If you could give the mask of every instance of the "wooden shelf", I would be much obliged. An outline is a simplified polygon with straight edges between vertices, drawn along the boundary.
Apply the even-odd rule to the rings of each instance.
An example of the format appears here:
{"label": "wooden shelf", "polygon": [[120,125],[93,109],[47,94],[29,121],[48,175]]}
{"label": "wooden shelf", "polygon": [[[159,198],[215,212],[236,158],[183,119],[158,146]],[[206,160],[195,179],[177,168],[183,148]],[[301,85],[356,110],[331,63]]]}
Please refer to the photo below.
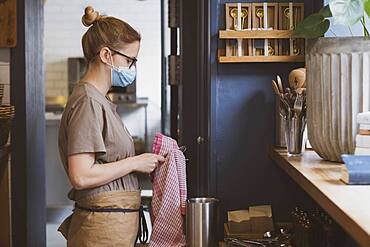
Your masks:
{"label": "wooden shelf", "polygon": [[246,63],[267,62],[304,62],[306,57],[302,56],[232,56],[230,57],[219,55],[219,63]]}
{"label": "wooden shelf", "polygon": [[288,39],[293,37],[293,35],[294,31],[290,30],[244,30],[240,31],[230,30],[220,30],[219,33],[219,38],[222,39],[267,39],[265,38],[272,39]]}
{"label": "wooden shelf", "polygon": [[[293,37],[294,30],[245,30],[241,31],[229,30],[219,30],[219,38],[222,39],[288,39]],[[245,63],[268,62],[305,62],[305,55],[291,56],[282,55],[270,56],[225,56],[225,50],[220,49],[218,53],[218,59],[219,63]]]}
{"label": "wooden shelf", "polygon": [[285,149],[280,149],[272,148],[271,153],[272,159],[300,186],[346,231],[361,246],[366,247],[370,246],[370,186],[364,185],[346,185],[339,180],[343,164],[324,161],[313,151],[307,151],[300,157],[288,157]]}

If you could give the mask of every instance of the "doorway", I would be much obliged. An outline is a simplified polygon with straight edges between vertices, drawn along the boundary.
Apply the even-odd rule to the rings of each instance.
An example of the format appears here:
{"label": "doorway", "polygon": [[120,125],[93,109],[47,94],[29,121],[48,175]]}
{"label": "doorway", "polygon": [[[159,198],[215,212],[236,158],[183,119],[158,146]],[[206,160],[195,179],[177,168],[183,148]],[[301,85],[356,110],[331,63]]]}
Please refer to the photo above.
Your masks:
{"label": "doorway", "polygon": [[[168,30],[163,27],[166,7],[166,2],[161,0],[132,0],[124,1],[108,0],[103,2],[82,0],[67,4],[61,0],[49,0],[44,2],[44,44],[45,98],[46,108],[45,119],[46,133],[45,150],[46,208],[47,222],[46,226],[47,240],[47,246],[65,246],[65,240],[57,229],[64,219],[71,213],[74,203],[67,198],[67,194],[71,187],[68,178],[60,161],[57,144],[59,124],[65,103],[74,86],[87,68],[83,57],[81,39],[87,28],[82,25],[81,20],[85,7],[91,5],[103,15],[114,16],[127,22],[140,32],[142,38],[137,67],[137,78],[134,84],[123,90],[115,89],[109,94],[112,100],[117,106],[117,111],[133,137],[137,154],[151,151],[151,142],[156,132],[162,132],[166,134],[170,132],[165,120],[168,119],[168,112],[161,110],[166,108],[166,95],[165,70],[165,48],[169,46],[165,39],[168,35]],[[151,184],[148,177],[144,174],[138,174],[140,185],[143,191],[142,193],[143,201],[150,202],[151,194]],[[149,214],[147,212],[146,217],[150,228]]]}
{"label": "doorway", "polygon": [[[81,57],[80,38],[85,30],[79,22],[85,5],[92,5],[103,13],[123,18],[118,12],[121,9],[128,10],[128,3],[151,4],[149,15],[153,13],[152,8],[159,9],[159,38],[156,43],[159,47],[158,63],[147,63],[158,67],[160,104],[156,103],[157,109],[153,112],[160,113],[148,121],[157,122],[153,130],[158,130],[179,140],[181,145],[187,145],[189,196],[198,195],[207,195],[209,184],[208,178],[209,132],[207,128],[209,101],[207,85],[209,81],[208,69],[209,63],[209,1],[186,0],[188,1],[174,0],[169,5],[166,0],[133,0],[125,1],[124,5],[112,0],[116,5],[112,10],[100,1],[80,1],[52,7],[61,0],[40,0],[35,3],[23,0],[18,0],[17,5],[17,22],[18,42],[17,47],[11,50],[10,62],[11,90],[11,103],[15,105],[17,110],[12,131],[11,179],[12,195],[12,238],[14,246],[46,246],[47,199],[54,200],[57,212],[59,203],[66,208],[66,215],[70,212],[71,204],[47,194],[49,184],[47,171],[52,165],[62,181],[52,181],[61,190],[56,190],[56,194],[65,196],[70,186],[61,165],[56,160],[58,156],[56,143],[47,146],[48,136],[56,138],[56,126],[51,126],[58,121],[57,114],[45,112],[46,95],[52,97],[68,95],[68,57]],[[180,62],[174,64],[181,70],[172,70],[177,74],[178,84],[170,82],[168,55],[180,55]],[[175,18],[178,26],[168,29],[168,9],[175,10]],[[127,21],[140,30],[137,18],[140,14]],[[49,50],[46,46],[48,42],[54,42],[59,45]],[[137,113],[127,113],[126,117],[138,115],[142,118],[142,111]],[[145,89],[137,89],[138,97],[144,96]],[[59,42],[59,35],[70,38],[64,42]],[[54,129],[53,133],[44,137],[49,127]],[[46,11],[49,5],[54,15],[49,15]],[[49,149],[54,159],[46,159]],[[55,122],[47,126],[46,117]],[[60,221],[64,217],[56,216],[53,220]],[[51,37],[47,37],[47,31],[52,28]],[[140,139],[142,132],[141,128],[137,134]],[[48,109],[52,109],[52,104],[47,104]],[[56,58],[49,56],[55,52]],[[65,23],[70,22],[69,28]]]}

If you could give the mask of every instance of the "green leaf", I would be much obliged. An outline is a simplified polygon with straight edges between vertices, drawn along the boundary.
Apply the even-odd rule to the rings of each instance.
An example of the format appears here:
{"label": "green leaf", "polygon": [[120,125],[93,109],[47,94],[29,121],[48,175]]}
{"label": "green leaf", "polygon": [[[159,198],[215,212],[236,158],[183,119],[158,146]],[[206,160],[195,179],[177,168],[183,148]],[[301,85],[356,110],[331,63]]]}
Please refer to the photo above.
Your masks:
{"label": "green leaf", "polygon": [[370,17],[370,0],[364,0],[364,9],[367,15]]}
{"label": "green leaf", "polygon": [[330,22],[327,18],[332,16],[331,9],[330,11],[329,5],[326,5],[317,13],[312,14],[304,19],[303,21],[299,23],[294,31],[294,37],[301,38],[313,38],[322,37],[326,33],[329,28],[330,24]]}
{"label": "green leaf", "polygon": [[324,22],[323,22],[319,25],[318,26],[316,30],[316,32],[317,36],[315,37],[320,37],[324,36],[324,35],[328,30],[330,26],[330,21],[326,19],[325,18]]}
{"label": "green leaf", "polygon": [[[322,8],[321,9],[319,12],[319,14],[320,14],[325,18],[332,17],[332,15],[329,5],[327,5]],[[369,0],[364,0],[367,1]]]}
{"label": "green leaf", "polygon": [[308,29],[310,28],[306,28],[305,25],[303,23],[299,23],[296,28],[295,27],[294,34],[295,36],[299,36],[305,33],[306,31],[306,29],[310,30]]}
{"label": "green leaf", "polygon": [[329,28],[330,24],[330,21],[326,19],[325,18],[322,22],[318,23],[314,26],[310,26],[308,29],[306,26],[301,26],[295,30],[294,37],[301,38],[308,38],[306,39],[322,37],[326,33]]}
{"label": "green leaf", "polygon": [[308,28],[313,27],[319,24],[324,21],[324,16],[319,13],[316,13],[312,14],[306,18],[300,23],[297,26],[298,29],[298,26],[305,26],[303,27]]}

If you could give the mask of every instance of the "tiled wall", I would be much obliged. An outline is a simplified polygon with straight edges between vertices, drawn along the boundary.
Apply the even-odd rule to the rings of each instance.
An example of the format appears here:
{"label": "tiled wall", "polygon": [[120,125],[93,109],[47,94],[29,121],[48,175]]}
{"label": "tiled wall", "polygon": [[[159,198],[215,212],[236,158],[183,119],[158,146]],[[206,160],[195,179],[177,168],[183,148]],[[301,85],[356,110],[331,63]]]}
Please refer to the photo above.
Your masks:
{"label": "tiled wall", "polygon": [[160,88],[158,87],[160,76],[160,0],[154,0],[139,1],[135,0],[123,0],[89,1],[83,0],[66,2],[62,0],[47,0],[45,6],[45,52],[46,74],[46,96],[67,95],[67,57],[82,56],[81,39],[82,35],[87,29],[81,24],[81,19],[84,9],[87,5],[91,5],[101,13],[114,16],[127,21],[141,33],[143,38],[141,50],[139,55],[138,72],[138,95],[146,96],[152,91],[157,92],[150,97],[156,102],[160,102]]}
{"label": "tiled wall", "polygon": [[9,65],[10,57],[10,50],[6,48],[1,48],[0,51],[0,84],[4,84],[4,95],[3,99],[1,103],[4,104],[10,104],[10,69]]}
{"label": "tiled wall", "polygon": [[[45,2],[45,51],[44,49],[46,71],[45,72],[46,96],[68,95],[67,82],[68,78],[67,65],[67,58],[83,56],[81,44],[81,38],[87,28],[82,25],[81,20],[82,15],[86,6],[90,5],[102,14],[114,16],[124,20],[129,23],[141,33],[142,37],[141,47],[138,59],[137,91],[138,97],[149,97],[148,117],[149,127],[152,136],[155,131],[159,130],[160,126],[161,84],[160,86],[161,66],[161,51],[160,0],[147,0],[143,1],[133,0],[83,0],[75,1],[53,0],[49,0]],[[137,114],[123,117],[132,134],[141,136],[143,131],[143,126],[137,124],[138,119],[142,115],[139,111]]]}

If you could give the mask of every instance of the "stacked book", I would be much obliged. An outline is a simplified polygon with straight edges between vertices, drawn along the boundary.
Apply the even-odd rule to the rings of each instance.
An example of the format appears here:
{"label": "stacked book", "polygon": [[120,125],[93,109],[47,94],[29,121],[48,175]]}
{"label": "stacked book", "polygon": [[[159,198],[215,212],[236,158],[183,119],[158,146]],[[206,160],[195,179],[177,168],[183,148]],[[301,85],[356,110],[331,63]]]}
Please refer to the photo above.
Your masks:
{"label": "stacked book", "polygon": [[357,119],[357,124],[359,124],[359,132],[357,136],[356,137],[356,142],[355,155],[370,155],[370,112],[366,112],[358,114]]}
{"label": "stacked book", "polygon": [[346,165],[342,168],[341,179],[341,180],[348,184],[359,185],[363,185],[370,184],[370,156],[364,155],[342,155],[342,158],[345,164]]}
{"label": "stacked book", "polygon": [[358,114],[357,119],[357,124],[359,124],[359,131],[356,137],[356,142],[355,155],[341,155],[345,165],[342,170],[341,180],[348,184],[370,184],[370,112],[365,112]]}

